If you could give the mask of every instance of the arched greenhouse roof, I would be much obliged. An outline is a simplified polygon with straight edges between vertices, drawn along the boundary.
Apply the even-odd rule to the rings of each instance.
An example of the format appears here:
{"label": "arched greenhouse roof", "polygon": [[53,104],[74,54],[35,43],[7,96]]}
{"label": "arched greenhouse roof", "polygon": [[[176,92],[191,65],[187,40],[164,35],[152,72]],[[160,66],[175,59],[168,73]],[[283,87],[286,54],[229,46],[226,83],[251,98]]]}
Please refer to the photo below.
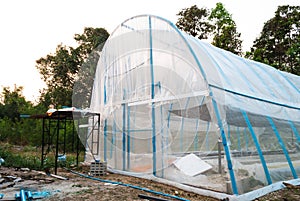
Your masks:
{"label": "arched greenhouse roof", "polygon": [[[90,107],[92,111],[101,114],[101,134],[97,146],[101,153],[93,158],[102,158],[112,168],[133,173],[150,174],[181,183],[185,183],[223,192],[237,194],[250,192],[259,187],[273,184],[279,181],[297,179],[300,174],[300,89],[300,77],[277,70],[270,66],[243,58],[204,42],[182,32],[171,22],[160,17],[149,15],[141,15],[126,20],[116,28],[104,45],[97,66]],[[177,160],[191,153],[197,155],[189,157],[198,160],[200,169],[195,175],[188,175],[178,171]],[[88,150],[92,150],[96,142],[90,137],[87,141]],[[222,142],[222,152],[226,156],[222,158],[215,153],[221,153],[220,147],[216,146]],[[231,188],[227,186],[228,180],[230,180]]]}
{"label": "arched greenhouse roof", "polygon": [[[243,58],[186,34],[180,31],[170,22],[162,18],[155,16],[151,16],[151,24],[149,24],[149,15],[144,15],[131,18],[122,23],[112,34],[104,47],[102,55],[104,59],[100,65],[101,71],[106,71],[107,86],[105,100],[107,103],[118,102],[109,98],[114,94],[119,93],[119,104],[127,98],[129,102],[146,101],[150,96],[150,89],[147,94],[135,91],[145,85],[151,85],[151,71],[145,72],[141,70],[143,66],[148,66],[153,65],[153,72],[154,82],[159,83],[161,87],[167,86],[165,92],[155,96],[157,101],[175,99],[181,96],[196,96],[200,94],[210,93],[220,105],[224,106],[225,110],[243,110],[258,118],[260,115],[273,117],[278,119],[299,121],[300,117],[300,80],[298,76],[288,73],[280,71],[268,65]],[[121,73],[132,74],[125,78],[130,80],[131,84],[127,86],[129,91],[112,91],[119,89],[107,87],[123,84],[120,80],[116,79]],[[134,73],[148,74],[147,79],[139,80],[140,75],[134,75]],[[196,118],[200,115],[189,111],[188,113],[190,117]],[[150,48],[150,34],[153,42]],[[229,121],[235,124],[234,120],[230,117]],[[154,57],[150,58],[149,49]],[[129,94],[135,94],[130,97]]]}

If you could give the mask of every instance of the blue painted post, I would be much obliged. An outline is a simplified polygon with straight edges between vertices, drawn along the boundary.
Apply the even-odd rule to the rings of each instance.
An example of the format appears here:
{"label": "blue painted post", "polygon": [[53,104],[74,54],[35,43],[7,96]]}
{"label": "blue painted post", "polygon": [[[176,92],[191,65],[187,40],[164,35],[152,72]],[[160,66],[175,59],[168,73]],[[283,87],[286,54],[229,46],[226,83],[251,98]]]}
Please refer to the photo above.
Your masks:
{"label": "blue painted post", "polygon": [[[107,161],[107,156],[106,154],[108,153],[106,153],[107,149],[106,151],[107,147],[106,148],[107,144],[107,119],[105,119],[104,124],[104,161]],[[106,77],[103,79],[105,79],[104,82],[104,106],[105,106],[107,102],[107,98],[106,85]]]}
{"label": "blue painted post", "polygon": [[174,24],[170,23],[170,24],[174,29],[182,38],[185,43],[189,49],[189,50],[196,62],[202,75],[204,80],[208,85],[208,89],[210,93],[210,95],[208,96],[212,97],[212,103],[217,116],[218,124],[219,125],[222,138],[222,140],[226,156],[228,168],[229,169],[230,177],[234,194],[238,194],[238,192],[235,178],[232,166],[231,158],[225,135],[224,130],[221,119],[221,117],[218,110],[217,104],[213,97],[213,92],[212,94],[211,86],[208,84],[205,72],[201,64],[191,46],[187,40],[179,30]]}
{"label": "blue painted post", "polygon": [[122,105],[122,112],[123,110],[122,115],[122,153],[123,169],[125,172],[126,166],[126,139],[126,113],[125,114],[126,110],[124,102]]}
{"label": "blue painted post", "polygon": [[[150,49],[150,60],[151,86],[151,99],[153,102],[155,95],[155,88],[154,77],[153,58],[153,52],[152,45],[153,47],[152,40],[152,29],[151,16],[149,16],[149,27],[150,35],[149,39],[150,39],[149,43]],[[156,103],[152,102],[152,141],[152,146],[153,158],[152,156],[153,164],[153,175],[156,176],[156,134],[155,115],[155,104]]]}
{"label": "blue painted post", "polygon": [[104,161],[107,161],[107,119],[105,119],[104,124]]}
{"label": "blue painted post", "polygon": [[292,174],[294,178],[295,179],[299,178],[298,177],[296,172],[294,168],[290,158],[288,152],[280,135],[271,117],[267,117],[268,120],[278,140],[279,144],[281,147],[288,163],[291,170]]}
{"label": "blue painted post", "polygon": [[212,98],[212,102],[214,109],[217,118],[221,136],[226,158],[231,181],[233,193],[236,194],[238,194],[238,191],[235,177],[233,169],[233,167],[231,159],[230,152],[227,142],[226,138],[226,134],[225,134],[221,118],[216,101]]}
{"label": "blue painted post", "polygon": [[268,185],[272,184],[272,182],[269,171],[267,167],[266,162],[262,153],[262,151],[258,141],[256,135],[250,122],[246,112],[244,111],[242,111],[243,116],[248,127],[253,140],[259,155],[265,174],[268,184]]}

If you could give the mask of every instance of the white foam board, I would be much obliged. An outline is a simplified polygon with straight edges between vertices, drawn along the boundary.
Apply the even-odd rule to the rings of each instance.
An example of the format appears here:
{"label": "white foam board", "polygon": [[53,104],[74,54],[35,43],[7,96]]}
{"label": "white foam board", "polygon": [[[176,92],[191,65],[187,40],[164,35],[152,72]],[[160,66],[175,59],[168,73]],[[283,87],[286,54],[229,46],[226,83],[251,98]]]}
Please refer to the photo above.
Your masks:
{"label": "white foam board", "polygon": [[212,166],[207,163],[200,158],[194,154],[189,154],[173,162],[174,165],[181,171],[185,174],[191,176],[195,176],[204,172],[212,168]]}

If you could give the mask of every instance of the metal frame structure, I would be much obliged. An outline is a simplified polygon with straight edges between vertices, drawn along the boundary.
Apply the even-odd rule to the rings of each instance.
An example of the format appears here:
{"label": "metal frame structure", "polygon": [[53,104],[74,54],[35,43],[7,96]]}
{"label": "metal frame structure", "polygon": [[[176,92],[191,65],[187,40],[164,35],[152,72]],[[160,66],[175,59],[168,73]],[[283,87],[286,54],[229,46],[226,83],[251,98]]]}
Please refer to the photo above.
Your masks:
{"label": "metal frame structure", "polygon": [[[58,110],[50,114],[33,115],[29,118],[39,119],[43,119],[42,128],[42,135],[41,144],[42,148],[41,155],[41,168],[43,168],[45,164],[44,163],[47,155],[51,149],[55,152],[55,163],[54,170],[56,175],[57,173],[58,161],[60,156],[64,156],[66,153],[67,129],[68,129],[67,124],[72,123],[72,135],[71,139],[72,145],[72,151],[74,152],[76,147],[76,164],[78,167],[79,160],[80,148],[80,136],[85,136],[84,139],[81,139],[84,143],[92,134],[92,139],[94,139],[92,143],[97,148],[96,152],[92,148],[91,150],[93,155],[98,155],[99,151],[100,119],[100,113],[82,113],[79,111],[72,111]],[[82,119],[88,118],[92,117],[93,121],[93,125],[89,132],[82,133],[80,128],[82,124]],[[94,116],[99,116],[96,119],[96,123]],[[76,125],[77,127],[77,138],[76,135]],[[86,146],[86,144],[83,145]]]}

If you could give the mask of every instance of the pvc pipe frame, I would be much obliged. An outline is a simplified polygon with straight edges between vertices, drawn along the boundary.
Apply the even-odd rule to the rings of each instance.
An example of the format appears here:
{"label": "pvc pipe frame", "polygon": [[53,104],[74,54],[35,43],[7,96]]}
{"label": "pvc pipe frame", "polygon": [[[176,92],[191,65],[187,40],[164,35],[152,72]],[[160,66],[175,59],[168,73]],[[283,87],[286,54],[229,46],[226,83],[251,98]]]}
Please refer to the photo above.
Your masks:
{"label": "pvc pipe frame", "polygon": [[[152,147],[153,159],[152,157],[153,163],[153,175],[157,176],[156,175],[156,134],[155,115],[155,104],[153,101],[151,106],[152,110]],[[149,27],[150,35],[149,39],[150,51],[150,64],[151,82],[151,99],[153,100],[155,96],[155,89],[154,76],[153,59],[152,44],[152,29],[151,16],[149,16]]]}
{"label": "pvc pipe frame", "polygon": [[236,183],[235,176],[233,170],[231,158],[229,149],[226,138],[225,133],[219,112],[219,110],[216,102],[213,97],[213,93],[212,92],[211,87],[208,83],[206,75],[204,70],[200,62],[197,58],[191,46],[186,39],[178,29],[173,23],[169,22],[169,25],[174,28],[175,31],[180,35],[184,42],[187,46],[190,52],[194,58],[202,75],[204,80],[207,84],[207,85],[209,92],[209,96],[212,97],[212,102],[214,110],[216,114],[217,122],[218,120],[218,125],[220,129],[220,135],[221,135],[225,153],[226,154],[227,164],[230,175],[231,182],[232,188],[234,194],[238,194],[238,191]]}
{"label": "pvc pipe frame", "polygon": [[125,132],[126,126],[125,124],[126,120],[126,111],[125,104],[122,104],[122,109],[123,107],[122,112],[123,115],[122,119],[123,117],[122,126],[122,152],[123,170],[125,170],[126,166],[126,162],[125,158],[126,154],[126,136]]}
{"label": "pvc pipe frame", "polygon": [[190,201],[184,198],[168,194],[167,194],[160,192],[148,189],[149,188],[145,188],[138,186],[137,186],[130,184],[108,180],[106,180],[89,176],[90,175],[86,175],[66,168],[64,168],[74,174],[79,175],[79,176],[94,180],[96,181],[108,183],[115,184],[119,185],[136,189],[151,193],[158,195],[160,195],[171,198],[184,201]]}
{"label": "pvc pipe frame", "polygon": [[299,178],[298,177],[291,160],[289,156],[288,152],[280,135],[271,117],[268,116],[267,119],[269,122],[274,132],[281,147],[288,163],[291,170],[292,174],[294,178],[295,179]]}
{"label": "pvc pipe frame", "polygon": [[267,167],[266,162],[262,153],[262,151],[261,149],[255,133],[251,124],[251,122],[250,122],[246,112],[244,111],[242,111],[242,113],[246,122],[247,125],[250,131],[252,138],[254,142],[260,158],[265,174],[267,181],[269,185],[273,183],[272,182],[269,171]]}

